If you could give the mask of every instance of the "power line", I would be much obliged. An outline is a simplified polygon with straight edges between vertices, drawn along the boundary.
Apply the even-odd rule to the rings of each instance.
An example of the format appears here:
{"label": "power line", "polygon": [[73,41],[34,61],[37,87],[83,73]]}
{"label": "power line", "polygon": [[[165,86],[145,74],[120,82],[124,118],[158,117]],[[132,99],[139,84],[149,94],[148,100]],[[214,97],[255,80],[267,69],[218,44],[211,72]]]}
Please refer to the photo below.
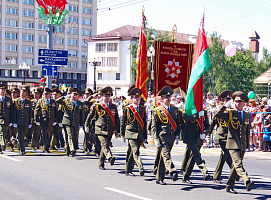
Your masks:
{"label": "power line", "polygon": [[119,1],[117,0],[113,0],[111,1],[106,2],[102,3],[104,2],[100,3],[98,4],[100,5],[108,4],[109,3]]}
{"label": "power line", "polygon": [[111,9],[113,7],[125,4],[131,2],[138,1],[136,0],[131,0],[129,1],[117,4],[107,7],[98,9],[99,10],[107,9]]}
{"label": "power line", "polygon": [[[112,9],[116,9],[128,6],[136,4],[147,1],[148,0],[143,0],[141,1],[140,1],[132,3],[125,5],[120,4],[123,5],[118,7],[116,7]],[[108,10],[99,11],[98,9],[97,13],[99,13],[106,12],[112,10],[109,6]]]}

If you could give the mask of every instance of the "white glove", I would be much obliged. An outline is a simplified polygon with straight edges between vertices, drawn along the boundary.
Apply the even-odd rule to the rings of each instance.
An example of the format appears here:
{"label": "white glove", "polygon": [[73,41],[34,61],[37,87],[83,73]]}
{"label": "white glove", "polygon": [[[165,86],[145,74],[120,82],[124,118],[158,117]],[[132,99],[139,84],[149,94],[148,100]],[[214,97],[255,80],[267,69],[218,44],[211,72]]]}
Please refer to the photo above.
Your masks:
{"label": "white glove", "polygon": [[64,97],[65,99],[70,98],[71,98],[71,94],[69,94]]}
{"label": "white glove", "polygon": [[148,140],[146,139],[144,139],[144,143],[148,143]]}
{"label": "white glove", "polygon": [[9,122],[9,126],[12,126],[14,124],[10,123]]}
{"label": "white glove", "polygon": [[57,122],[53,122],[53,126],[57,125]]}
{"label": "white glove", "polygon": [[233,99],[229,100],[225,105],[225,107],[229,108],[233,102]]}
{"label": "white glove", "polygon": [[28,125],[29,130],[32,126],[31,123],[30,125]]}
{"label": "white glove", "polygon": [[84,128],[81,126],[79,126],[79,129]]}
{"label": "white glove", "polygon": [[13,124],[14,127],[17,127],[17,124]]}
{"label": "white glove", "polygon": [[63,127],[62,123],[57,124],[60,126],[58,127]]}
{"label": "white glove", "polygon": [[204,140],[206,136],[203,132],[203,134],[200,134],[200,139],[203,140]]}
{"label": "white glove", "polygon": [[85,126],[85,132],[88,133],[89,133],[89,127]]}
{"label": "white glove", "polygon": [[40,122],[36,122],[36,125],[40,126]]}
{"label": "white glove", "polygon": [[203,117],[204,115],[204,111],[200,111],[198,115],[200,116],[198,117]]}
{"label": "white glove", "polygon": [[156,147],[159,147],[160,146],[159,141],[158,139],[154,139],[154,143]]}
{"label": "white glove", "polygon": [[206,138],[206,142],[209,143],[210,141],[210,136],[207,136]]}
{"label": "white glove", "polygon": [[121,136],[121,141],[125,143],[126,141],[125,137]]}

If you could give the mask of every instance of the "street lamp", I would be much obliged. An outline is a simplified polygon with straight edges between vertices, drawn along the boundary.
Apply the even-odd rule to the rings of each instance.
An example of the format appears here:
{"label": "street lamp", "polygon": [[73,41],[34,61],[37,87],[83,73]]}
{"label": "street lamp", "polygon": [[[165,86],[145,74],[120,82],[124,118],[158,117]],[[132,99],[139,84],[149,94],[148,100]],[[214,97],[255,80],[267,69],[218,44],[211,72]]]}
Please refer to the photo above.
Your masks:
{"label": "street lamp", "polygon": [[95,61],[95,58],[94,61],[90,62],[89,63],[90,66],[94,66],[94,85],[93,88],[95,92],[96,90],[96,66],[100,66],[101,64],[101,62]]}
{"label": "street lamp", "polygon": [[149,51],[151,59],[150,62],[151,60],[151,77],[149,85],[149,90],[152,94],[153,93],[154,81],[154,68],[153,70],[154,66],[153,67],[154,63],[154,60],[155,50],[152,44],[149,48]]}
{"label": "street lamp", "polygon": [[23,86],[25,83],[25,78],[26,76],[25,77],[26,73],[28,74],[29,69],[30,71],[30,66],[25,64],[27,63],[25,62],[24,61],[22,65],[19,65],[19,69],[23,71]]}

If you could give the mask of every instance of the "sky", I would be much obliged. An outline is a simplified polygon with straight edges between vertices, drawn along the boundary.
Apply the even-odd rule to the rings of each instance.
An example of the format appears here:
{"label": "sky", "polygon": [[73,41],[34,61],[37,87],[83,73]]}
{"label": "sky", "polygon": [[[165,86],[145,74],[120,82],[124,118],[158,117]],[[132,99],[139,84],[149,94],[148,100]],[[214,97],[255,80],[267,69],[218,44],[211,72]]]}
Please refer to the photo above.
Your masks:
{"label": "sky", "polygon": [[[225,40],[241,42],[244,48],[249,48],[249,38],[255,30],[260,37],[260,51],[265,47],[271,52],[271,0],[206,0],[155,0],[98,0],[97,23],[97,33],[101,34],[125,25],[140,26],[141,24],[141,17],[143,5],[145,9],[145,13],[148,23],[148,27],[151,27],[155,29],[171,31],[174,24],[177,26],[177,32],[197,35],[199,24],[204,12],[205,12],[205,30],[209,35],[215,31]],[[261,51],[259,57],[262,58]]]}

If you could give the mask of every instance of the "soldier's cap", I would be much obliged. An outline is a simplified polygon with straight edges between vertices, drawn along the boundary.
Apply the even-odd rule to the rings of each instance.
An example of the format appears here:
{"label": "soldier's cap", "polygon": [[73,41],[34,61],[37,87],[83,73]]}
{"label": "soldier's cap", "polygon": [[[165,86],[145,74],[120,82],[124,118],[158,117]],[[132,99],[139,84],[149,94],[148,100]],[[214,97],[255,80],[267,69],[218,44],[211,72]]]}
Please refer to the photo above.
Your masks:
{"label": "soldier's cap", "polygon": [[230,90],[226,90],[224,91],[220,94],[218,98],[221,99],[231,99],[232,97],[233,91]]}
{"label": "soldier's cap", "polygon": [[135,87],[135,85],[131,85],[128,89],[127,93],[129,94],[131,90],[133,90]]}
{"label": "soldier's cap", "polygon": [[80,89],[78,88],[73,88],[69,91],[71,91],[71,93],[76,94],[80,96],[82,95],[82,93]]}
{"label": "soldier's cap", "polygon": [[132,96],[130,97],[135,96],[141,96],[142,92],[141,89],[137,88],[135,88],[131,90],[128,94],[128,96]]}
{"label": "soldier's cap", "polygon": [[11,88],[11,93],[16,93],[20,94],[20,92],[19,88],[15,87]]}
{"label": "soldier's cap", "polygon": [[72,93],[72,89],[74,89],[70,87],[67,89],[67,93],[70,93],[68,94]]}
{"label": "soldier's cap", "polygon": [[46,87],[45,86],[44,91],[45,95],[47,93],[52,93],[52,90],[50,88]]}
{"label": "soldier's cap", "polygon": [[11,91],[10,90],[6,90],[6,95],[10,95],[9,96],[11,95]]}
{"label": "soldier's cap", "polygon": [[173,90],[170,86],[166,86],[162,88],[157,94],[157,96],[171,96],[173,94]]}
{"label": "soldier's cap", "polygon": [[53,95],[57,94],[61,94],[61,93],[58,89],[54,88],[53,90],[52,88],[52,93]]}
{"label": "soldier's cap", "polygon": [[101,94],[101,90],[104,88],[99,88],[95,90],[94,93],[96,93]]}
{"label": "soldier's cap", "polygon": [[237,91],[232,94],[232,98],[234,101],[238,101],[247,102],[249,101],[249,99],[246,93],[242,91]]}
{"label": "soldier's cap", "polygon": [[86,94],[88,94],[93,95],[93,91],[89,88],[86,88],[84,92]]}
{"label": "soldier's cap", "polygon": [[6,89],[6,84],[1,83],[0,85],[0,89]]}
{"label": "soldier's cap", "polygon": [[101,93],[104,95],[111,95],[112,97],[113,93],[113,89],[109,86],[106,87],[101,90]]}
{"label": "soldier's cap", "polygon": [[42,88],[40,88],[36,87],[36,89],[35,87],[33,92],[36,93],[40,93],[38,94],[42,95]]}
{"label": "soldier's cap", "polygon": [[21,88],[21,90],[23,90],[27,92],[29,95],[30,93],[30,87],[25,85],[24,84]]}

